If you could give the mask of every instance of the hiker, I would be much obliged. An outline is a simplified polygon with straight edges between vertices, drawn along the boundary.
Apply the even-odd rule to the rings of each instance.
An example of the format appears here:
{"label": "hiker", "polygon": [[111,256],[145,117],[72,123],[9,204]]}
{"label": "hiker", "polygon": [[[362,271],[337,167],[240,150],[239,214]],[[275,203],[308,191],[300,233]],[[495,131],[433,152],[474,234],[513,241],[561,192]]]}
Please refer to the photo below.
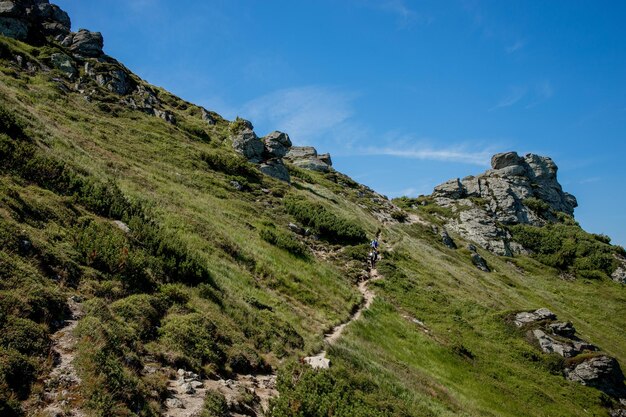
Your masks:
{"label": "hiker", "polygon": [[379,244],[377,238],[374,238],[371,243],[370,245],[373,249],[373,250],[377,251],[379,246]]}
{"label": "hiker", "polygon": [[374,248],[373,247],[368,256],[368,260],[371,268],[374,268],[376,261],[377,263],[378,257],[378,251]]}

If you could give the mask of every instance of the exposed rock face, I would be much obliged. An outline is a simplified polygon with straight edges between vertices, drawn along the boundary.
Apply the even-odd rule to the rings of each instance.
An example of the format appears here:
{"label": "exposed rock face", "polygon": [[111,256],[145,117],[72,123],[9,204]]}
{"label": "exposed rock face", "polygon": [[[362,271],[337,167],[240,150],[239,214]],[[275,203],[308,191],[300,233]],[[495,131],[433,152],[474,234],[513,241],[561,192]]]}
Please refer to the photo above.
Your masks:
{"label": "exposed rock face", "polygon": [[490,269],[486,261],[481,255],[477,253],[473,253],[471,256],[472,263],[479,269],[482,271],[486,272],[490,272]]}
{"label": "exposed rock face", "polygon": [[104,55],[103,49],[104,43],[102,34],[98,32],[92,32],[85,29],[81,29],[76,33],[71,33],[63,40],[62,44],[70,49],[74,54],[86,57],[96,58]]}
{"label": "exposed rock face", "polygon": [[547,309],[543,308],[532,312],[519,312],[514,319],[514,323],[519,327],[525,326],[532,328],[528,332],[537,342],[541,350],[545,353],[554,353],[568,359],[564,365],[564,374],[567,379],[592,387],[596,388],[617,399],[626,399],[626,387],[624,383],[624,376],[617,360],[605,354],[597,353],[599,348],[576,337],[574,326],[569,322],[556,322],[557,316]]}
{"label": "exposed rock face", "polygon": [[454,241],[449,235],[447,231],[443,230],[441,233],[442,243],[447,247],[451,249],[457,249],[457,246]]}
{"label": "exposed rock face", "polygon": [[283,158],[288,152],[291,147],[292,147],[292,143],[288,135],[285,133],[274,131],[263,138],[263,142],[265,147],[266,155],[270,158]]}
{"label": "exposed rock face", "polygon": [[617,360],[611,357],[605,355],[601,355],[582,362],[572,367],[565,370],[566,378],[572,381],[578,382],[583,385],[593,387],[598,389],[613,397],[620,398],[626,397],[626,388],[624,385],[624,376]]}
{"label": "exposed rock face", "polygon": [[313,147],[292,147],[285,158],[287,159],[295,165],[301,168],[321,172],[329,172],[332,165],[330,154],[318,155],[317,150]]}
{"label": "exposed rock face", "polygon": [[616,259],[620,262],[620,266],[612,273],[611,278],[615,281],[622,284],[626,284],[626,259],[625,259],[620,256],[616,256]]}
{"label": "exposed rock face", "polygon": [[54,67],[59,70],[66,74],[68,77],[72,78],[77,75],[78,72],[74,62],[68,55],[61,53],[56,53],[51,55],[51,62]]}
{"label": "exposed rock face", "polygon": [[252,129],[245,128],[233,138],[233,148],[251,162],[256,163],[260,163],[263,159],[264,150],[265,148],[263,143]]}
{"label": "exposed rock face", "polygon": [[0,3],[0,34],[23,41],[31,40],[38,41],[47,36],[57,37],[62,37],[70,32],[71,22],[69,16],[56,5],[49,4],[48,0],[2,0]]}
{"label": "exposed rock face", "polygon": [[260,166],[259,169],[265,174],[275,178],[286,182],[290,182],[290,176],[288,171],[281,159],[274,159],[263,162]]}
{"label": "exposed rock face", "polygon": [[509,256],[515,253],[523,253],[525,249],[511,241],[511,236],[500,224],[509,225],[522,223],[540,226],[556,219],[553,212],[563,212],[572,216],[577,203],[576,199],[570,194],[563,192],[557,180],[557,167],[551,158],[531,154],[521,157],[516,152],[508,152],[492,156],[492,169],[476,177],[472,176],[461,179],[454,179],[435,187],[432,196],[438,205],[452,208],[459,211],[459,218],[449,222],[449,228],[495,254]]}

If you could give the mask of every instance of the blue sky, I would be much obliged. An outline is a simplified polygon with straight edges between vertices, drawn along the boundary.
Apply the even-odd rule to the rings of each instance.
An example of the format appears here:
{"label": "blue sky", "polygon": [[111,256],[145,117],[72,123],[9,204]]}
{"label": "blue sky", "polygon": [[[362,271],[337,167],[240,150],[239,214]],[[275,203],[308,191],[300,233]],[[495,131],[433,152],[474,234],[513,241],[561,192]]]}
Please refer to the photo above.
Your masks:
{"label": "blue sky", "polygon": [[435,185],[451,178],[484,172],[493,153],[510,150],[551,156],[560,168],[559,178],[565,190],[579,198],[576,217],[588,231],[609,234],[615,243],[626,245],[625,187],[626,125],[626,2],[562,0],[549,1],[408,0],[120,0],[54,0],[72,16],[73,29],[84,28],[104,32],[105,50],[146,80],[232,119],[238,115],[251,120],[260,136],[274,130],[286,131],[297,145],[312,145],[333,155],[335,167],[388,196],[429,194]]}

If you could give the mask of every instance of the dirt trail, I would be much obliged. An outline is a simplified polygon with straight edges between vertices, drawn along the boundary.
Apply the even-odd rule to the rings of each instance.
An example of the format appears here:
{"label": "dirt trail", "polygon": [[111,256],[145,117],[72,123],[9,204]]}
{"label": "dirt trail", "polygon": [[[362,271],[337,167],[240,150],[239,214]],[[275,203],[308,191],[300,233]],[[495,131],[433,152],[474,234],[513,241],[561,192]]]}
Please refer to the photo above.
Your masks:
{"label": "dirt trail", "polygon": [[[169,388],[171,396],[166,402],[166,411],[164,415],[168,417],[196,417],[201,414],[205,396],[208,391],[218,392],[222,394],[228,403],[231,417],[254,416],[264,416],[269,408],[269,403],[272,398],[278,397],[279,393],[276,389],[276,374],[264,375],[239,375],[234,379],[220,379],[216,380],[200,379],[198,375],[182,370],[178,370],[178,379],[169,381]],[[364,311],[370,308],[375,298],[375,293],[368,287],[369,283],[382,279],[376,268],[371,268],[367,279],[359,283],[358,288],[363,297],[363,301],[353,315],[345,322],[334,327],[331,332],[325,335],[324,340],[325,346],[330,346],[338,341],[349,324],[359,319]],[[318,354],[304,359],[312,368],[329,368],[330,360],[326,358],[326,351],[324,350]],[[251,394],[254,400],[246,402],[245,397],[250,397]]]}
{"label": "dirt trail", "polygon": [[[382,279],[377,270],[374,268],[370,270],[368,279],[365,280],[359,283],[358,288],[363,297],[363,302],[354,314],[345,322],[333,328],[331,332],[325,335],[324,340],[326,346],[330,346],[337,342],[342,335],[346,327],[351,323],[359,319],[364,311],[370,308],[374,300],[376,295],[369,287],[369,283]],[[305,362],[315,369],[324,369],[330,367],[330,360],[326,356],[327,352],[324,350],[316,355],[304,358]]]}
{"label": "dirt trail", "polygon": [[80,397],[78,390],[81,381],[77,374],[73,364],[76,340],[73,336],[73,332],[77,325],[78,321],[83,315],[81,307],[76,298],[72,297],[67,301],[71,314],[71,318],[65,321],[65,325],[52,335],[52,352],[54,360],[54,367],[49,377],[45,382],[44,400],[49,404],[43,410],[43,415],[54,417],[58,416],[69,417],[84,417],[85,415],[78,406],[77,402]]}

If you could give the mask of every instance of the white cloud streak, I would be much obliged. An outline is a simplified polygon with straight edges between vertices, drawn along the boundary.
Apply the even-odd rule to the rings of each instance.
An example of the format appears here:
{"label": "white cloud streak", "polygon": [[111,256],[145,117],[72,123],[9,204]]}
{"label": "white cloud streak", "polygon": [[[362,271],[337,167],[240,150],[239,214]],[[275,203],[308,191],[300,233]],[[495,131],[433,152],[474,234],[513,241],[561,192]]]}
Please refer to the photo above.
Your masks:
{"label": "white cloud streak", "polygon": [[505,48],[505,51],[507,54],[511,54],[524,48],[526,44],[526,42],[521,40],[518,40],[513,44]]}
{"label": "white cloud streak", "polygon": [[527,87],[523,86],[515,86],[510,88],[509,94],[499,101],[496,105],[489,109],[489,111],[493,111],[502,108],[513,106],[525,97],[527,93]]}
{"label": "white cloud streak", "polygon": [[494,152],[493,147],[484,148],[477,151],[470,150],[468,146],[454,146],[441,148],[437,148],[426,145],[415,145],[410,147],[394,146],[372,147],[364,148],[356,151],[361,155],[382,156],[389,156],[420,160],[430,160],[448,162],[454,162],[482,166],[489,166],[490,157]]}

